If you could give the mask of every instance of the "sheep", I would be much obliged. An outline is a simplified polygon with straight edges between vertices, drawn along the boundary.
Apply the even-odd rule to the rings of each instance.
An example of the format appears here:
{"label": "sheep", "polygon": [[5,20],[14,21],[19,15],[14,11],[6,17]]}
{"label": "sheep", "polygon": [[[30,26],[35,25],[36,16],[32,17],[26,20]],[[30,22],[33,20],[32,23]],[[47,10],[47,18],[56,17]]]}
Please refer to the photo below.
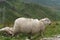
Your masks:
{"label": "sheep", "polygon": [[45,26],[51,24],[51,22],[49,18],[45,18],[38,20],[38,19],[26,18],[22,17],[17,19],[16,19],[14,23],[14,26],[10,28],[11,27],[7,27],[0,29],[0,31],[6,31],[6,32],[11,34],[14,35],[17,33],[27,33],[27,34],[31,33],[32,34],[36,34],[40,32],[40,31],[44,32],[45,28]]}

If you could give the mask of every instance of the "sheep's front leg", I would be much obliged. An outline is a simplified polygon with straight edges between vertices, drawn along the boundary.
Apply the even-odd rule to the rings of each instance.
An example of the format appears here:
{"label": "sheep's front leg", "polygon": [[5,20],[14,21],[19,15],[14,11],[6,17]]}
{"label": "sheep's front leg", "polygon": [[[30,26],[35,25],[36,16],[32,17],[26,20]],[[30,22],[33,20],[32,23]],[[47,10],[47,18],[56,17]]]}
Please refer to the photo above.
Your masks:
{"label": "sheep's front leg", "polygon": [[35,40],[41,40],[39,39],[44,37],[44,32],[39,32],[41,33],[38,33],[31,37],[33,38],[30,39]]}
{"label": "sheep's front leg", "polygon": [[40,32],[41,36],[42,39],[44,36],[44,32]]}
{"label": "sheep's front leg", "polygon": [[39,36],[40,38],[40,33],[38,33],[34,35],[30,38],[33,40],[36,40]]}

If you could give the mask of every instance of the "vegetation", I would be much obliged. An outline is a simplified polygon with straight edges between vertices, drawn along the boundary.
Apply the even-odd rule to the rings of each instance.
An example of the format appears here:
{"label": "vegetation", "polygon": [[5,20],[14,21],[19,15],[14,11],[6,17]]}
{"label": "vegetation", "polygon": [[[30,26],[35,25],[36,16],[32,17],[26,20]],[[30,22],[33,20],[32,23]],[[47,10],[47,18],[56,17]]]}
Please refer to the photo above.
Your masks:
{"label": "vegetation", "polygon": [[5,24],[9,23],[13,23],[16,18],[21,17],[36,18],[38,18],[38,19],[42,18],[47,17],[53,20],[56,20],[57,17],[59,17],[51,8],[45,7],[44,6],[31,3],[27,3],[21,2],[18,0],[19,1],[15,0],[16,1],[12,0],[10,1],[8,0],[7,1],[1,4],[0,3],[1,7],[0,5],[1,13],[0,14],[1,18],[0,16],[1,19],[0,19],[3,23],[3,20]]}
{"label": "vegetation", "polygon": [[[39,19],[46,17],[50,18],[53,21],[52,23],[51,26],[47,27],[45,33],[44,34],[45,37],[52,36],[54,35],[60,34],[59,30],[60,31],[60,21],[59,20],[60,20],[59,18],[60,18],[60,15],[59,15],[60,12],[57,11],[53,11],[55,9],[49,8],[49,7],[46,7],[42,5],[34,4],[33,3],[24,3],[24,2],[21,2],[19,0],[7,0],[6,2],[3,2],[0,4],[0,28],[2,28],[3,26],[12,26],[14,22],[14,21],[16,18],[19,18],[19,17],[38,18]],[[11,37],[11,36],[6,34],[6,33],[2,32],[0,33],[0,40],[20,40],[20,39],[22,40],[25,39],[25,37],[26,35],[19,34],[13,37]],[[57,13],[59,13],[57,14]],[[59,22],[58,22],[59,21]]]}

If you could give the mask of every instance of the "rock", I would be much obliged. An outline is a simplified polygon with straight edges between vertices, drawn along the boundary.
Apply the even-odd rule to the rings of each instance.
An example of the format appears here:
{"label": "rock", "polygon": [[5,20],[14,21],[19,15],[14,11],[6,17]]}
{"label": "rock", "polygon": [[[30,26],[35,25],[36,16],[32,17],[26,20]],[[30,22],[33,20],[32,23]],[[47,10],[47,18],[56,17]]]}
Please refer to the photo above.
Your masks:
{"label": "rock", "polygon": [[39,40],[60,40],[60,35],[54,35],[54,37],[43,38]]}

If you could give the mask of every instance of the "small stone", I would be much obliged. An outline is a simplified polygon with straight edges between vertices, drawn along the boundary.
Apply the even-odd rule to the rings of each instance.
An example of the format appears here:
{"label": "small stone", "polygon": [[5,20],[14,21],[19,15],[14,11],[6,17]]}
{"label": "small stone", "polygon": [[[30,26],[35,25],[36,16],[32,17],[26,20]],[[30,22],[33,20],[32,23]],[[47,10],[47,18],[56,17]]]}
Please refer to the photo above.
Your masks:
{"label": "small stone", "polygon": [[60,34],[59,36],[56,37],[59,38],[60,38]]}

